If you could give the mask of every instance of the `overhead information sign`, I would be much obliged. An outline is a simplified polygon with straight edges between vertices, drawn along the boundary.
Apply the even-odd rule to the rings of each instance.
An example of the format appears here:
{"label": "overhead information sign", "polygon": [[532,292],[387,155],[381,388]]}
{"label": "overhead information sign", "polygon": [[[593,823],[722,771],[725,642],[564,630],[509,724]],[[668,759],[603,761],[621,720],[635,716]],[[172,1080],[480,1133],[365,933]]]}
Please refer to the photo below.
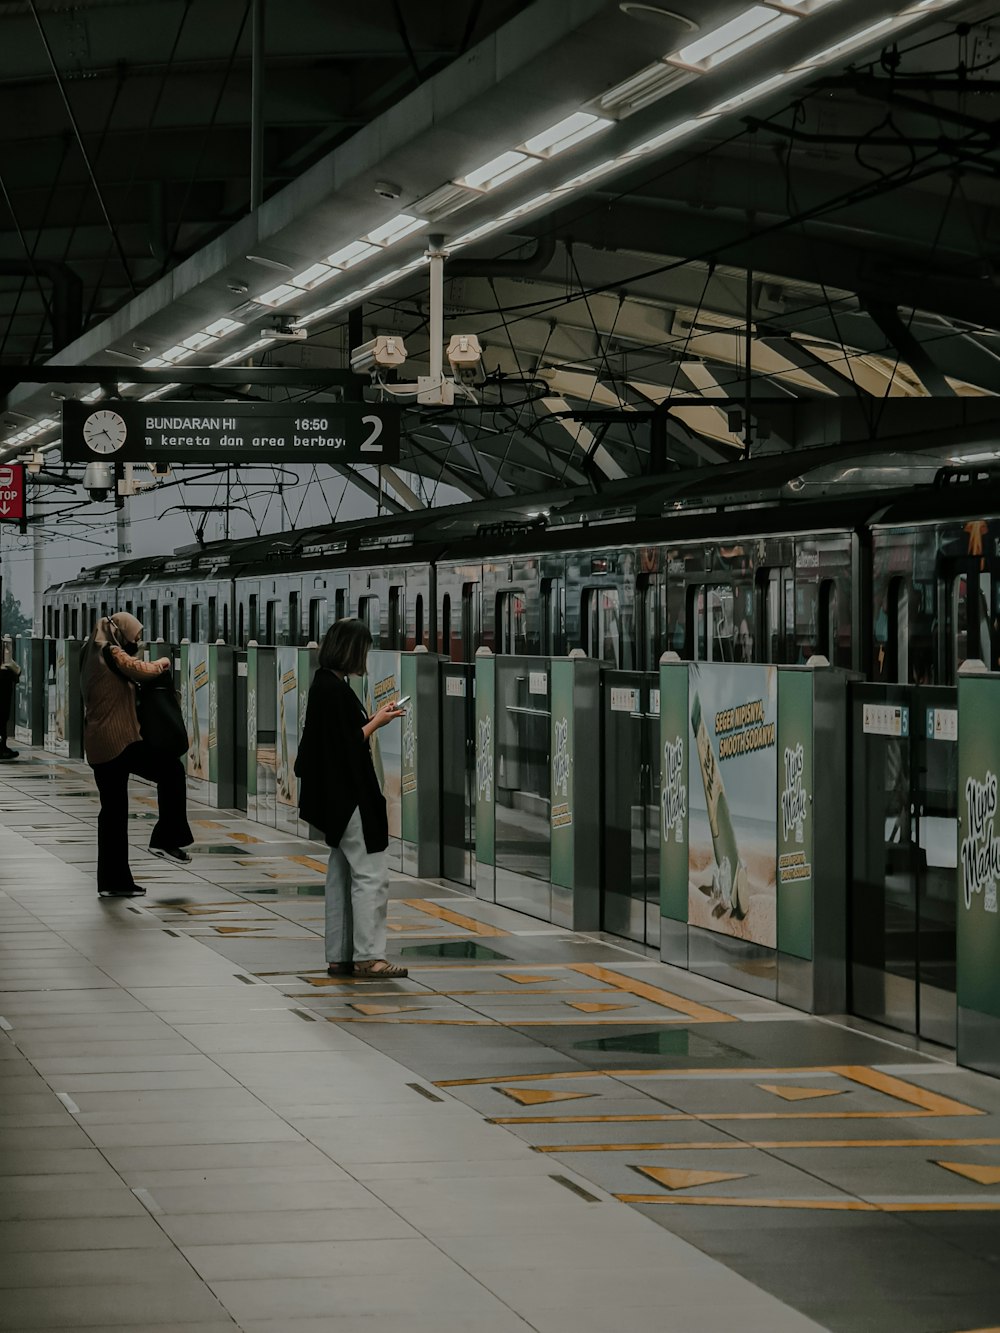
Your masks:
{"label": "overhead information sign", "polygon": [[0,465],[0,521],[21,521],[24,517],[24,480],[25,474],[23,465],[5,465]]}
{"label": "overhead information sign", "polygon": [[219,403],[106,401],[92,404],[74,400],[63,402],[63,458],[65,462],[156,462],[177,464],[226,463],[241,465],[272,462],[397,463],[400,445],[399,410],[395,405],[359,403]]}

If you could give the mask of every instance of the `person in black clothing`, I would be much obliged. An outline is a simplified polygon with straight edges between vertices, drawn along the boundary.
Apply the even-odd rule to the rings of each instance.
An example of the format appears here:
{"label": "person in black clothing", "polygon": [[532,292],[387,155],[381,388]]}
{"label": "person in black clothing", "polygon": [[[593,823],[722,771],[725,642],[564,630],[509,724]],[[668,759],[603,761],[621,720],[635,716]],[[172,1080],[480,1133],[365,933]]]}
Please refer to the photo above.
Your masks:
{"label": "person in black clothing", "polygon": [[[13,696],[21,670],[12,657],[0,663],[0,762],[12,761],[18,757],[19,752],[8,747],[7,740],[12,728]],[[6,643],[2,652],[7,653]]]}
{"label": "person in black clothing", "polygon": [[385,854],[388,844],[387,806],[374,769],[369,742],[374,731],[405,715],[394,703],[385,703],[370,719],[348,682],[348,675],[363,676],[372,639],[366,624],[358,620],[340,620],[328,630],[320,650],[319,667],[311,687],[295,767],[299,783],[299,807],[302,818],[322,831],[331,849],[326,880],[326,954],[329,973],[392,978],[406,977],[407,970],[385,960],[388,877]]}

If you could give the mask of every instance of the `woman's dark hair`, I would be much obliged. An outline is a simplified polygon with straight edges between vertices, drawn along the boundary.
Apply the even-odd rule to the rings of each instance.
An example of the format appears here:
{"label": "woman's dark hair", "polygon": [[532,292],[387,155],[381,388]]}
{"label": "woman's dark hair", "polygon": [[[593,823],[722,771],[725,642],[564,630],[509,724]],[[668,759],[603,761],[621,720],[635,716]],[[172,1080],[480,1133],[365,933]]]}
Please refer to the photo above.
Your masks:
{"label": "woman's dark hair", "polygon": [[365,669],[368,652],[372,644],[372,636],[366,624],[359,619],[343,619],[334,623],[326,632],[319,653],[319,667],[347,674],[362,674]]}

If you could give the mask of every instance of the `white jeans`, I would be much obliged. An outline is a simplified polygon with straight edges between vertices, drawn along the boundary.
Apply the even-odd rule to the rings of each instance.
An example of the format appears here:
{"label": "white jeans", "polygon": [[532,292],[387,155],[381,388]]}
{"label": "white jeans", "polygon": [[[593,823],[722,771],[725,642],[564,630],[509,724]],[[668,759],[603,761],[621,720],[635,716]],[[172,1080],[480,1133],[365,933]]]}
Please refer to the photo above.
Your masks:
{"label": "white jeans", "polygon": [[325,892],[325,944],[328,963],[368,961],[385,958],[388,881],[385,851],[369,853],[366,848],[360,811],[355,809],[338,847],[330,849]]}

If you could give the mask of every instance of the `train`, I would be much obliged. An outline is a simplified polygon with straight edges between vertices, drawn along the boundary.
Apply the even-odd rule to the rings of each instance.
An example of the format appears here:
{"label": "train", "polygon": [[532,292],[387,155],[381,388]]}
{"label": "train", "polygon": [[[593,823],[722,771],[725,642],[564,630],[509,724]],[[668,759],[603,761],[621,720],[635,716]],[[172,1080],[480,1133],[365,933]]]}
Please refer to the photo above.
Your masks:
{"label": "train", "polygon": [[575,649],[618,669],[650,671],[668,649],[686,660],[803,663],[817,655],[879,683],[952,684],[963,660],[980,659],[990,670],[1000,669],[1000,475],[995,468],[942,465],[940,459],[897,453],[874,457],[823,449],[757,460],[521,497],[496,498],[249,538],[199,543],[165,555],[105,563],[48,588],[44,600],[44,631],[49,638],[84,638],[100,616],[127,609],[143,622],[149,641],[279,645],[319,642],[332,621],[353,615],[367,622],[377,647],[407,651],[422,646],[455,662],[471,662],[481,647],[498,654],[555,656]]}

